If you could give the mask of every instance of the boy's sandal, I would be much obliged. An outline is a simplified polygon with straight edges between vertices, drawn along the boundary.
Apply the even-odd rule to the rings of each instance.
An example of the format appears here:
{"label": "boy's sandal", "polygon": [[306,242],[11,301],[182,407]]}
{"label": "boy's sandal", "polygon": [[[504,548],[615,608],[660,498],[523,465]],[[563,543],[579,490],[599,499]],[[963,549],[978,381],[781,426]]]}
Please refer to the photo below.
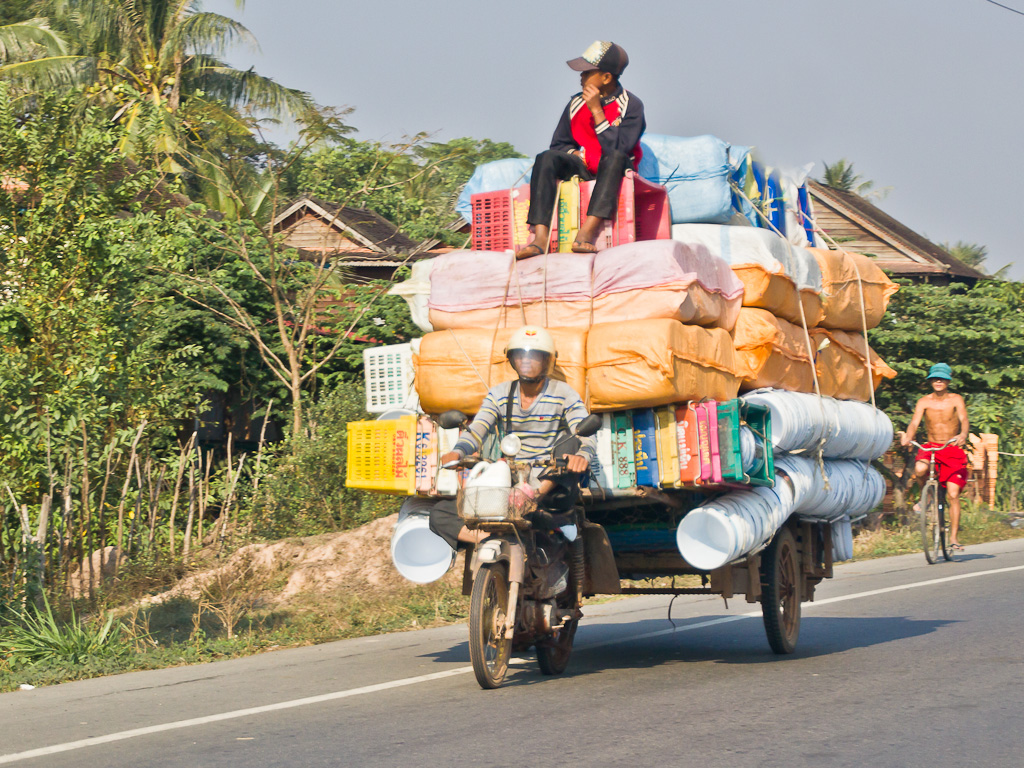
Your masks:
{"label": "boy's sandal", "polygon": [[535,243],[531,243],[521,249],[514,255],[517,260],[539,256],[544,254],[543,248]]}
{"label": "boy's sandal", "polygon": [[583,242],[577,240],[572,243],[571,249],[573,253],[582,254],[597,254],[597,249],[595,245],[591,243]]}
{"label": "boy's sandal", "polygon": [[964,551],[964,546],[958,543],[952,543],[950,546],[951,549],[955,551]]}

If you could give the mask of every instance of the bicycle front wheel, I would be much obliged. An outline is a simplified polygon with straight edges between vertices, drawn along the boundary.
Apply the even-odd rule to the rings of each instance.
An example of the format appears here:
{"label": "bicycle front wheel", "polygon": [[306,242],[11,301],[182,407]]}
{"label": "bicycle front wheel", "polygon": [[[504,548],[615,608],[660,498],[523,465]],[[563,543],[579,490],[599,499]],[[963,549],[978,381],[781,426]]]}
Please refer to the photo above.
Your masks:
{"label": "bicycle front wheel", "polygon": [[946,494],[940,491],[939,495],[941,502],[938,511],[941,540],[941,545],[943,557],[947,561],[953,561],[954,557],[954,552],[947,523],[946,500]]}
{"label": "bicycle front wheel", "polygon": [[939,517],[938,500],[938,488],[936,483],[929,483],[924,486],[919,503],[922,544],[927,562],[932,565],[938,561],[942,547],[942,528]]}

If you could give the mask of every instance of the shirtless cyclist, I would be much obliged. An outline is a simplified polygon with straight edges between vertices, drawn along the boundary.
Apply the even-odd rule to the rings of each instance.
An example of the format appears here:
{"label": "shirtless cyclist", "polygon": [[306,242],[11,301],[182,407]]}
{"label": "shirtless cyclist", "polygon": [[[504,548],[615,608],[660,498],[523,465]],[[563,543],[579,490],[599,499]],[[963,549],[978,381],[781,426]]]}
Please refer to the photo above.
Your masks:
{"label": "shirtless cyclist", "polygon": [[[912,443],[920,423],[924,419],[927,437],[924,448],[942,448],[935,453],[935,463],[939,481],[946,488],[949,514],[951,546],[958,551],[963,549],[958,540],[958,534],[961,509],[960,494],[966,483],[968,474],[966,454],[963,449],[968,437],[969,423],[963,398],[949,390],[952,371],[947,363],[937,363],[930,368],[927,378],[933,391],[918,401],[910,424],[901,439],[901,445],[905,447]],[[918,453],[913,477],[908,484],[908,489],[928,472],[928,452],[922,450]]]}

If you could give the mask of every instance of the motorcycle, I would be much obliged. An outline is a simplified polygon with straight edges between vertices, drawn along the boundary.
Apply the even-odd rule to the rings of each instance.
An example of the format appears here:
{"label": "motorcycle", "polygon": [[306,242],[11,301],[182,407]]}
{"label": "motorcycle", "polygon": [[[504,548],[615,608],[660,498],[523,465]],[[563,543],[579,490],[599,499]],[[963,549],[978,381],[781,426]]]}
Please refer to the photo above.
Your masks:
{"label": "motorcycle", "polygon": [[[474,673],[482,689],[496,689],[502,684],[513,652],[535,647],[540,671],[546,675],[562,674],[568,664],[581,612],[585,562],[583,540],[581,536],[580,475],[567,471],[565,456],[579,452],[580,438],[594,435],[601,426],[601,417],[592,414],[579,423],[575,433],[554,444],[550,459],[541,463],[516,461],[522,443],[515,433],[506,435],[499,446],[504,458],[493,463],[469,456],[444,468],[470,470],[457,494],[457,512],[469,530],[484,530],[488,536],[476,544],[471,557],[472,586],[469,623],[469,650]],[[458,410],[441,414],[438,421],[443,428],[464,427],[468,418]],[[531,473],[540,466],[543,494],[530,486]]]}

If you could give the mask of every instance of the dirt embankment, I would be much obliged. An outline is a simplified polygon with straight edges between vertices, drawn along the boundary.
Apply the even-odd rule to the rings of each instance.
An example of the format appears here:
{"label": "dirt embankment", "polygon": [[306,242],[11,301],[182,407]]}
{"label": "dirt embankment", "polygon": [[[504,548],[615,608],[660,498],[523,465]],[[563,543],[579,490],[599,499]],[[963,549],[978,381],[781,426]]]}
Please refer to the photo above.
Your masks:
{"label": "dirt embankment", "polygon": [[[212,567],[190,574],[169,591],[147,598],[144,603],[157,604],[174,597],[196,599],[218,582],[237,582],[239,587],[262,585],[260,604],[269,607],[282,607],[312,596],[340,591],[358,594],[398,594],[417,587],[396,572],[390,557],[390,540],[397,517],[395,513],[355,529],[328,534],[246,545]],[[461,568],[458,564],[443,578],[454,585],[461,580]]]}

